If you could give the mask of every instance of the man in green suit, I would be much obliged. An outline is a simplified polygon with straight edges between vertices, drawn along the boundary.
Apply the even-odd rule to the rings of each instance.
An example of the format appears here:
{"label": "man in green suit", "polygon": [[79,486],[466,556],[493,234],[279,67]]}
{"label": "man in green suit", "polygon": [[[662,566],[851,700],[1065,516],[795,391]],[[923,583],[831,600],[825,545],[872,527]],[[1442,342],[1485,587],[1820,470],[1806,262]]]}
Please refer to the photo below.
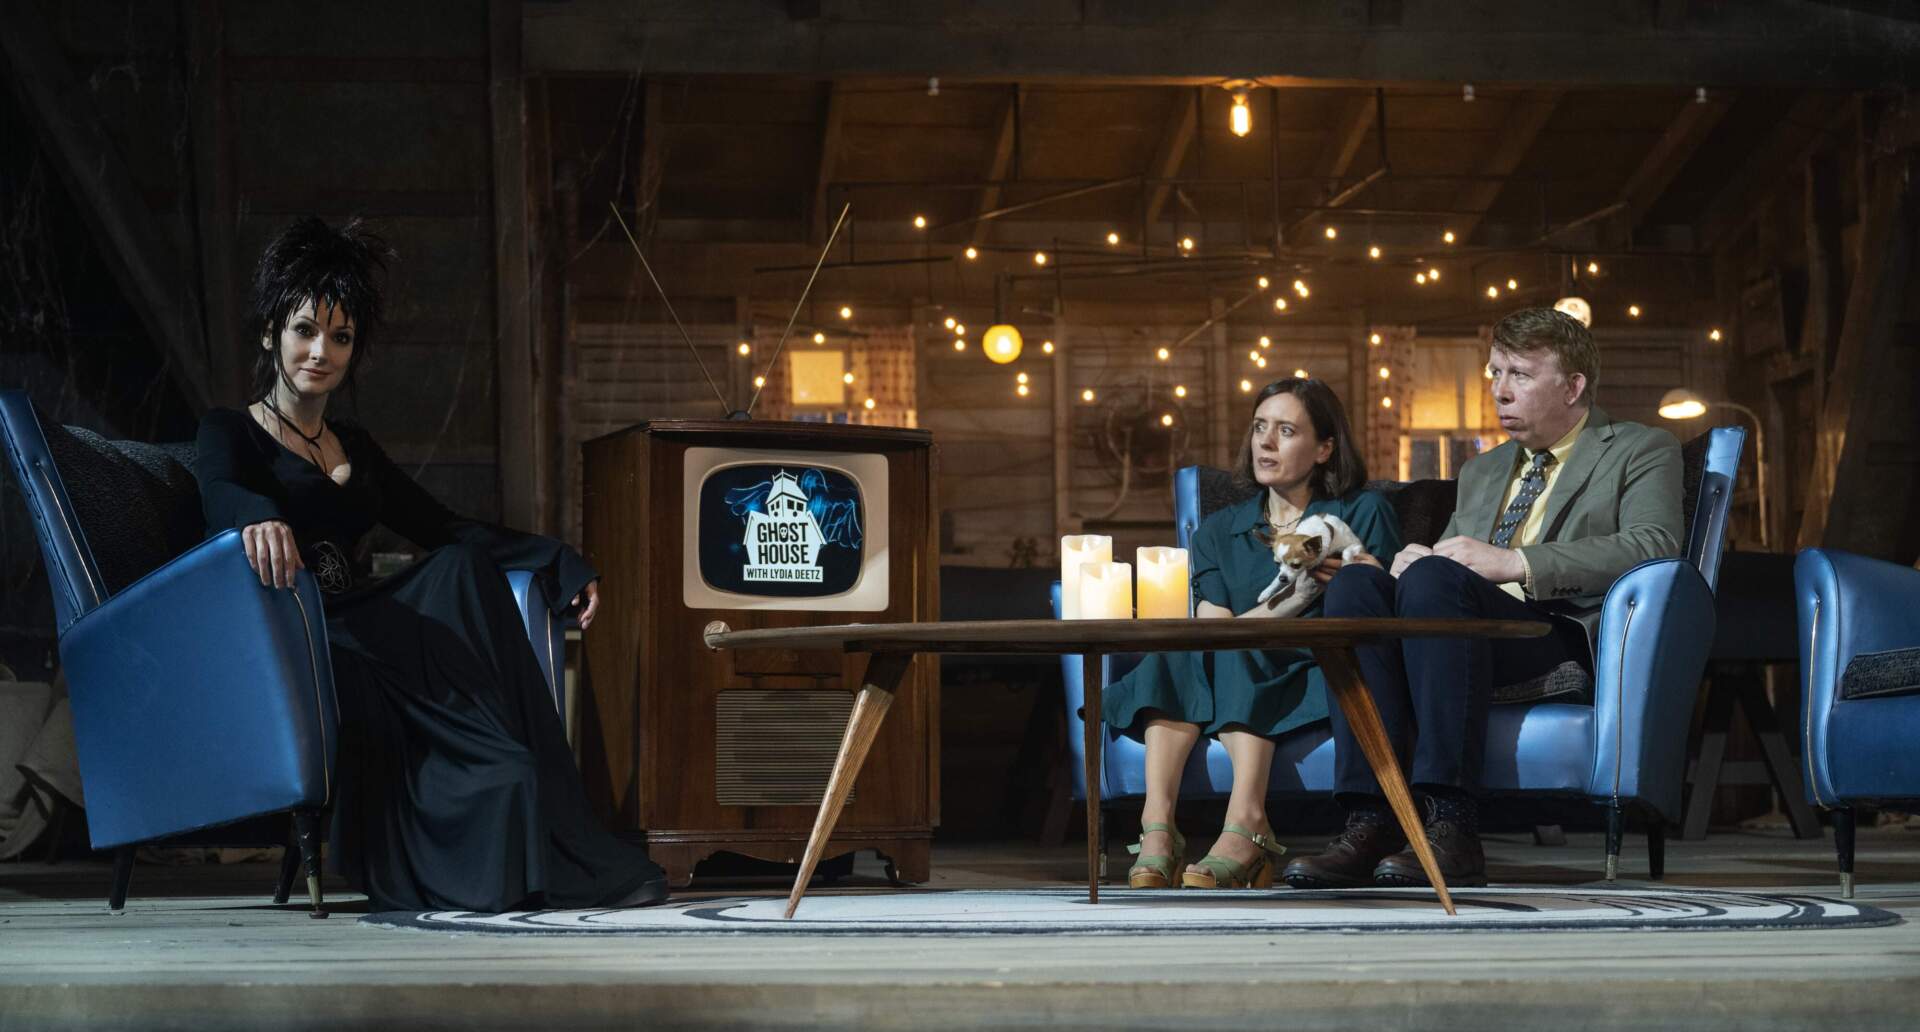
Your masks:
{"label": "man in green suit", "polygon": [[[1606,592],[1616,578],[1637,563],[1681,553],[1682,458],[1677,440],[1668,431],[1613,419],[1592,403],[1600,360],[1587,327],[1554,309],[1525,309],[1509,315],[1494,328],[1489,365],[1492,395],[1507,442],[1469,461],[1459,471],[1457,509],[1434,547],[1410,545],[1395,557],[1390,571],[1356,563],[1337,572],[1325,591],[1327,617],[1455,617],[1551,620],[1558,632],[1535,640],[1419,639],[1358,650],[1360,670],[1414,791],[1428,799],[1427,833],[1449,885],[1486,884],[1475,799],[1486,732],[1486,713],[1496,686],[1538,684],[1570,662],[1592,671],[1592,646]],[[1322,854],[1292,861],[1283,876],[1294,887],[1425,884],[1427,879],[1394,820],[1342,713],[1333,713],[1337,798],[1349,812],[1346,829]]]}

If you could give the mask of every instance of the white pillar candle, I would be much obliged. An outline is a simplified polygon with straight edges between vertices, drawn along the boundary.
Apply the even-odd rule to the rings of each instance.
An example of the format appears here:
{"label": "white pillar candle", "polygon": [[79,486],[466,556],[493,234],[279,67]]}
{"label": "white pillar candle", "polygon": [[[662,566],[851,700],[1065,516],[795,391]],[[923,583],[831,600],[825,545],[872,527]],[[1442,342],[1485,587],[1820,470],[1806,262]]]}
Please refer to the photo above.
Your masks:
{"label": "white pillar candle", "polygon": [[1107,562],[1092,562],[1082,565],[1080,581],[1080,600],[1079,619],[1131,619],[1133,614],[1132,597],[1132,569],[1130,564]]}
{"label": "white pillar candle", "polygon": [[1112,538],[1101,535],[1068,535],[1062,537],[1060,546],[1062,591],[1061,600],[1061,618],[1066,619],[1080,619],[1080,597],[1081,567],[1088,562],[1110,562],[1112,558]]}
{"label": "white pillar candle", "polygon": [[1162,546],[1144,546],[1137,549],[1138,615],[1141,619],[1186,618],[1189,614],[1189,567],[1187,550],[1181,548]]}

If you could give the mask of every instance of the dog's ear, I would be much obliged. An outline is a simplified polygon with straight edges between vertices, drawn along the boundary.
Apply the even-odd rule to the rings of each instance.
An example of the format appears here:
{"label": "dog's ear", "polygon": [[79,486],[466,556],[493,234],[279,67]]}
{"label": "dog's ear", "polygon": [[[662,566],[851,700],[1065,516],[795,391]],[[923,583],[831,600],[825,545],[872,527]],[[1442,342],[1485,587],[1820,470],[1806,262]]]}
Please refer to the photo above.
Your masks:
{"label": "dog's ear", "polygon": [[1312,557],[1319,557],[1323,549],[1323,543],[1320,537],[1315,536],[1304,539],[1301,543],[1300,547],[1306,554]]}

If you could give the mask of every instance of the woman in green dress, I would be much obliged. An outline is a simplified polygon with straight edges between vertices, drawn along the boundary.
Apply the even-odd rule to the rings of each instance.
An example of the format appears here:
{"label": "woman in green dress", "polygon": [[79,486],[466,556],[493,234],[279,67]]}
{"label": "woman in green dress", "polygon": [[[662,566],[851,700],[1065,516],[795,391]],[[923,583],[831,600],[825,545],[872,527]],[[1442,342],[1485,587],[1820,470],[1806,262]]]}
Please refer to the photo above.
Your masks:
{"label": "woman in green dress", "polygon": [[[1266,887],[1273,879],[1272,857],[1280,855],[1264,807],[1277,736],[1328,717],[1327,689],[1321,672],[1305,649],[1266,650],[1149,654],[1138,667],[1106,690],[1102,714],[1107,723],[1146,744],[1146,787],[1141,840],[1129,849],[1140,856],[1128,874],[1132,887],[1172,887],[1184,852],[1184,840],[1174,825],[1175,804],[1189,753],[1202,734],[1218,737],[1230,757],[1234,778],[1223,830],[1205,858],[1179,872],[1177,883],[1192,887]],[[1288,378],[1269,384],[1258,395],[1236,468],[1240,476],[1265,488],[1252,498],[1209,515],[1193,534],[1189,553],[1195,617],[1264,618],[1273,612],[1256,598],[1277,573],[1270,542],[1310,515],[1330,514],[1350,525],[1366,552],[1352,561],[1379,565],[1377,556],[1393,556],[1403,547],[1397,518],[1385,496],[1363,489],[1367,473],[1338,397],[1320,380]],[[1323,585],[1343,563],[1333,555],[1312,574]],[[1299,618],[1319,616],[1321,604],[1316,600]]]}

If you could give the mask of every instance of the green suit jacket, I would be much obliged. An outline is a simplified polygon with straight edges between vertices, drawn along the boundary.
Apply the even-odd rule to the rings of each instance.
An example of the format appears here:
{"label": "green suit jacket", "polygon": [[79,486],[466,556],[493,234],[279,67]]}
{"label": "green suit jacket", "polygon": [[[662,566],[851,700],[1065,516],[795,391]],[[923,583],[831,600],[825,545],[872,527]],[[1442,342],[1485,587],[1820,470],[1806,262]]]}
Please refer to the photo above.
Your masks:
{"label": "green suit jacket", "polygon": [[[1681,555],[1684,527],[1682,512],[1682,457],[1677,439],[1666,430],[1613,420],[1596,405],[1565,467],[1542,502],[1546,507],[1539,542],[1521,548],[1534,577],[1534,600],[1585,625],[1590,643],[1597,631],[1606,591],[1622,573],[1645,560]],[[1459,473],[1456,510],[1441,537],[1460,535],[1489,541],[1522,448],[1511,440],[1464,463]]]}

